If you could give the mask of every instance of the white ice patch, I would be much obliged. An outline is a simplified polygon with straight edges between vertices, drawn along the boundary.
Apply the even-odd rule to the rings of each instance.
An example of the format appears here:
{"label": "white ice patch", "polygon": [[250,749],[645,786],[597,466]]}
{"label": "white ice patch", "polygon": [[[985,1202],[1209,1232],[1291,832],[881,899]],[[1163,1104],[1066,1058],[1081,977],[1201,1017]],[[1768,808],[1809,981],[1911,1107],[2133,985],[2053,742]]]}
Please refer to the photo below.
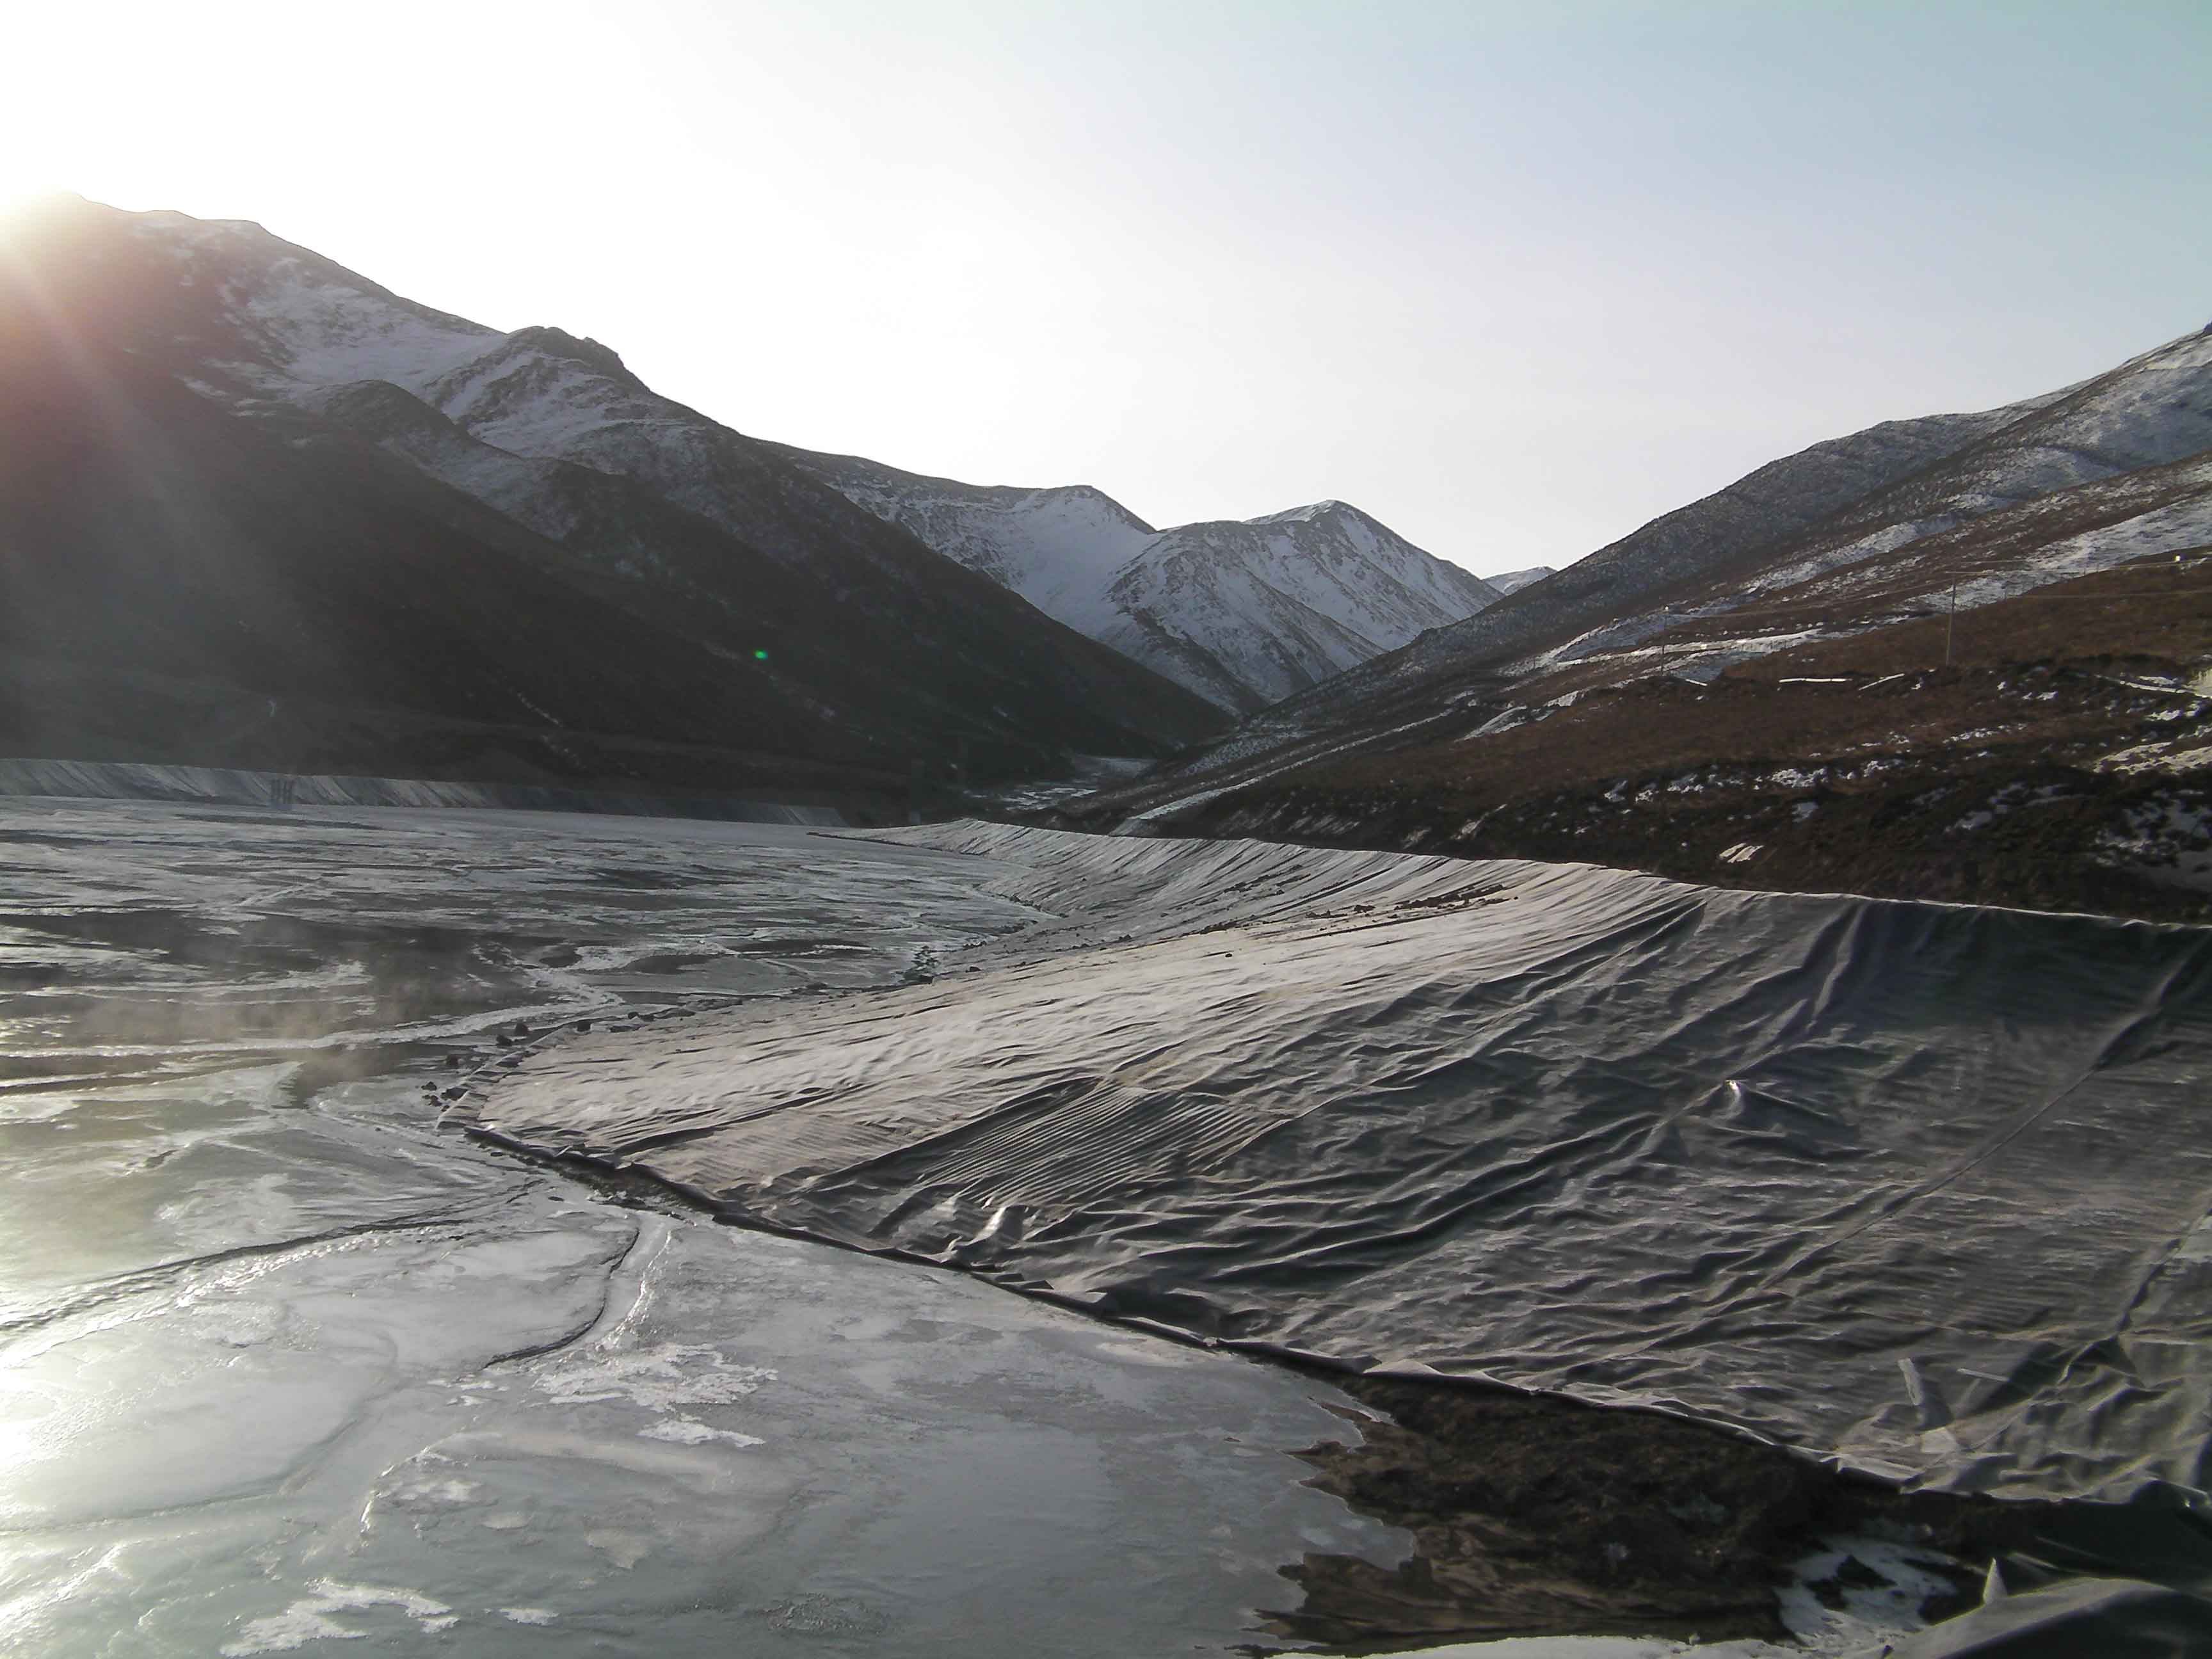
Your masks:
{"label": "white ice patch", "polygon": [[2098,838],[2100,861],[2123,868],[2132,868],[2157,879],[2212,892],[2212,811],[2202,801],[2170,792],[2129,808],[2121,828],[2106,830]]}
{"label": "white ice patch", "polygon": [[283,1613],[250,1621],[234,1639],[218,1650],[231,1658],[296,1650],[311,1641],[324,1639],[362,1639],[369,1632],[335,1621],[332,1613],[394,1607],[413,1620],[425,1633],[438,1633],[455,1623],[448,1606],[412,1591],[343,1584],[324,1578],[310,1584],[310,1595],[294,1602]]}
{"label": "white ice patch", "polygon": [[643,1534],[619,1529],[603,1528],[585,1532],[583,1541],[587,1547],[605,1553],[617,1569],[627,1571],[631,1570],[651,1552],[652,1539]]}
{"label": "white ice patch", "polygon": [[391,1492],[394,1499],[404,1503],[459,1504],[469,1503],[478,1490],[477,1483],[460,1479],[417,1476],[396,1481]]}
{"label": "white ice patch", "polygon": [[499,1609],[500,1614],[513,1622],[530,1626],[547,1626],[555,1622],[558,1615],[554,1611],[538,1607],[508,1607]]}
{"label": "white ice patch", "polygon": [[[1793,1564],[1793,1581],[1778,1590],[1781,1616],[1795,1637],[1814,1652],[1855,1652],[1879,1647],[1887,1638],[1926,1627],[1920,1609],[1930,1601],[1956,1594],[1957,1583],[1937,1570],[1945,1559],[1872,1536],[1850,1536],[1827,1540],[1828,1546]],[[1865,1585],[1839,1583],[1838,1575],[1852,1561],[1869,1570],[1880,1582]],[[1838,1580],[1842,1607],[1832,1609],[1815,1598],[1811,1585]]]}
{"label": "white ice patch", "polygon": [[621,1400],[664,1413],[685,1406],[733,1403],[756,1392],[763,1382],[775,1381],[777,1373],[770,1369],[732,1364],[710,1346],[668,1344],[646,1352],[568,1355],[555,1367],[539,1371],[533,1379],[537,1389],[564,1402],[582,1403]]}
{"label": "white ice patch", "polygon": [[621,972],[640,960],[672,952],[708,954],[727,954],[723,946],[714,941],[701,938],[655,938],[620,944],[586,945],[578,947],[575,960],[563,971],[578,974]]}
{"label": "white ice patch", "polygon": [[641,1437],[694,1446],[717,1441],[741,1448],[754,1447],[766,1443],[760,1437],[737,1431],[718,1429],[691,1418],[676,1417],[659,1420],[639,1431]]}

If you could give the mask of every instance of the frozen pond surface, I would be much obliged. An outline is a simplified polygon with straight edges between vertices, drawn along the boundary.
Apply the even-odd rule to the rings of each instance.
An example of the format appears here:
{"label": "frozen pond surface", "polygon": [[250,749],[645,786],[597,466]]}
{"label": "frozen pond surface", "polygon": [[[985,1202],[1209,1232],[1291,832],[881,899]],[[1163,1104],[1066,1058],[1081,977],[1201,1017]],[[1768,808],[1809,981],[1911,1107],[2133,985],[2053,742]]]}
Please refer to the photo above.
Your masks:
{"label": "frozen pond surface", "polygon": [[964,1279],[625,1203],[441,1131],[423,1090],[482,1061],[513,1023],[895,978],[916,951],[1013,931],[1036,914],[976,891],[978,860],[775,828],[548,816],[313,808],[280,816],[210,808],[15,800],[0,803],[0,1137],[9,1178],[0,1258],[0,1650],[60,1656],[278,1653],[1127,1656],[1223,1650],[1255,1638],[1255,1610],[1296,1601],[1275,1568],[1311,1549],[1397,1559],[1399,1537],[1304,1486],[1291,1449],[1344,1433],[1320,1384],[1087,1321]]}

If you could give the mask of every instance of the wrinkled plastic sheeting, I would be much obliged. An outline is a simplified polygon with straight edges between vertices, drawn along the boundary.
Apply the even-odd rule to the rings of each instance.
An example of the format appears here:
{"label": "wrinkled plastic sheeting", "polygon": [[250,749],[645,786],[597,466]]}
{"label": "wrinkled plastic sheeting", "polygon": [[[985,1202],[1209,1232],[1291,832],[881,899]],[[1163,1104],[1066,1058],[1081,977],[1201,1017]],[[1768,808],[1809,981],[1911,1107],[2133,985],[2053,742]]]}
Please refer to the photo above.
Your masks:
{"label": "wrinkled plastic sheeting", "polygon": [[533,1060],[477,1107],[482,1127],[518,1144],[643,1168],[744,1219],[973,1270],[1116,1316],[1360,1367],[1443,1373],[1676,1411],[1746,1429],[1881,1476],[2008,1495],[2124,1497],[2158,1480],[2201,1487],[2212,1377],[2212,930],[1933,904],[1710,890],[1608,869],[1071,834],[960,823],[891,837],[977,855],[976,882],[1052,915],[931,985],[754,1005],[652,1030],[583,1036]]}
{"label": "wrinkled plastic sheeting", "polygon": [[2212,1601],[2161,1585],[2126,1580],[2084,1580],[2007,1598],[1901,1640],[1856,1656],[1853,1659],[2188,1659],[2212,1651]]}

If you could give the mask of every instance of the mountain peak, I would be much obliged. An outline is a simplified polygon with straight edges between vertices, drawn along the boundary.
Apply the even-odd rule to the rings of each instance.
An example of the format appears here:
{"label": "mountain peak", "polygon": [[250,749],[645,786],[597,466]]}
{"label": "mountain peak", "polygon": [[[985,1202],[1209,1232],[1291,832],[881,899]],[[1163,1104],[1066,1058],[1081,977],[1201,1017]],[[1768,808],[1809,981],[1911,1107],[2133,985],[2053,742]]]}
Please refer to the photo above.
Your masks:
{"label": "mountain peak", "polygon": [[1254,519],[1251,523],[1321,522],[1332,519],[1346,518],[1373,523],[1371,516],[1346,502],[1336,498],[1326,498],[1317,501]]}
{"label": "mountain peak", "polygon": [[864,459],[785,449],[781,452],[869,512],[907,528],[940,553],[1012,588],[1042,611],[1174,679],[1226,710],[1249,711],[1483,608],[1498,596],[1476,576],[1425,552],[1352,504],[1330,497],[1259,518],[1187,523],[1157,531],[1094,485],[1072,484],[1036,489],[974,485],[902,471]]}
{"label": "mountain peak", "polygon": [[1556,568],[1546,565],[1540,565],[1489,575],[1484,579],[1502,595],[1507,595],[1556,574]]}
{"label": "mountain peak", "polygon": [[514,331],[507,338],[512,345],[572,360],[627,380],[634,378],[616,350],[588,337],[576,337],[560,328],[546,325],[531,325]]}
{"label": "mountain peak", "polygon": [[[606,344],[553,327],[501,331],[416,303],[255,225],[118,210],[63,196],[0,264],[0,620],[57,635],[103,684],[155,658],[163,672],[207,677],[224,697],[283,696],[329,712],[313,752],[374,757],[374,769],[473,765],[476,753],[562,775],[732,787],[756,778],[868,789],[955,756],[985,776],[1044,774],[1070,753],[1137,756],[1178,749],[1221,725],[1218,711],[841,500],[751,440],[647,387]],[[90,707],[152,743],[196,742],[171,706],[123,692]],[[392,706],[422,720],[482,722],[483,746],[368,712]],[[0,696],[0,734],[20,730],[13,696]]]}

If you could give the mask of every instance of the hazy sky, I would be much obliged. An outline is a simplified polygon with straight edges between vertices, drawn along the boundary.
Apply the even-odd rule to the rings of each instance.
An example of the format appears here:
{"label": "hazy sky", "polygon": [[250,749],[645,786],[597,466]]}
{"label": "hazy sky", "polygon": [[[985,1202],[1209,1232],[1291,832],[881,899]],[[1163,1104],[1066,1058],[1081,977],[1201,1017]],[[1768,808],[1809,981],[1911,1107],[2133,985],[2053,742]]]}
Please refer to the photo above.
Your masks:
{"label": "hazy sky", "polygon": [[550,322],[612,344],[647,381],[748,432],[983,483],[1096,483],[1156,523],[1252,515],[1330,495],[1355,501],[1436,552],[1483,571],[1571,559],[1781,453],[1884,418],[2002,403],[2087,375],[2212,318],[2212,6],[2201,0],[2036,4],[1437,3],[1413,0],[843,0],[496,4],[52,5],[0,0],[9,75],[0,111],[0,198],[63,187],[121,205],[257,220],[405,294],[502,328]]}

